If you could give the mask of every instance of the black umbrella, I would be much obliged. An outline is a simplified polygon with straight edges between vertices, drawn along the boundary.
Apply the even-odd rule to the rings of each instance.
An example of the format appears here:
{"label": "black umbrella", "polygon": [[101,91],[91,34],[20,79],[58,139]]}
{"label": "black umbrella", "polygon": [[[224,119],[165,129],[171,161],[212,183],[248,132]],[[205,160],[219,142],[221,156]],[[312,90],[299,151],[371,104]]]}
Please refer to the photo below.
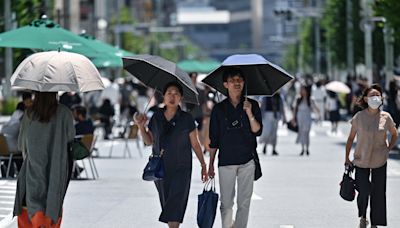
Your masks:
{"label": "black umbrella", "polygon": [[123,57],[123,68],[126,70],[148,87],[150,87],[160,92],[162,91],[166,84],[172,81],[175,81],[182,85],[183,89],[183,101],[189,103],[195,104],[199,104],[198,99],[198,93],[193,83],[188,74],[178,68],[176,64],[158,56],[148,55],[136,55],[131,57]]}
{"label": "black umbrella", "polygon": [[272,95],[288,82],[294,78],[292,76],[280,67],[270,62],[261,56],[256,54],[247,54],[245,55],[234,55],[230,56],[224,60],[221,66],[209,74],[202,81],[215,89],[225,95],[227,95],[227,91],[223,84],[223,74],[225,70],[230,67],[239,67],[242,71],[244,75],[246,83],[246,95]]}

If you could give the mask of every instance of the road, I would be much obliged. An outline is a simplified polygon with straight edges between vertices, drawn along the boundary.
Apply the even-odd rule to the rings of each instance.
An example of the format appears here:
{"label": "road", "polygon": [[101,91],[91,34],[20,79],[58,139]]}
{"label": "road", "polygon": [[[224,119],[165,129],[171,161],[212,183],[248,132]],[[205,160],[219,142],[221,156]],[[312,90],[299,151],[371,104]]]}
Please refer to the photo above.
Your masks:
{"label": "road", "polygon": [[[342,200],[339,195],[339,183],[344,169],[343,165],[344,147],[349,126],[346,122],[341,122],[339,135],[332,135],[329,131],[329,123],[313,126],[310,151],[310,156],[298,156],[301,150],[300,145],[295,145],[295,134],[287,131],[285,127],[280,126],[277,150],[280,156],[271,156],[269,151],[267,156],[260,154],[263,173],[263,177],[255,183],[248,228],[310,228],[357,227],[358,223],[356,203]],[[167,226],[157,221],[160,211],[157,193],[153,183],[142,181],[140,176],[151,148],[142,148],[145,157],[140,157],[135,143],[131,143],[132,158],[123,158],[124,142],[114,143],[112,158],[108,158],[109,150],[111,145],[110,141],[99,141],[97,145],[101,157],[94,159],[100,175],[99,180],[76,180],[71,182],[64,205],[63,227],[97,228],[104,227],[126,228],[137,227],[149,227],[154,228]],[[400,198],[398,194],[400,187],[400,161],[395,159],[389,159],[388,166],[387,198],[388,214],[388,227],[400,227],[400,217],[398,213],[400,209]],[[203,186],[200,180],[200,168],[195,158],[190,196],[184,221],[181,227],[188,228],[196,227],[197,195],[201,193]],[[15,181],[3,180],[0,184],[0,220],[11,212]],[[220,214],[218,210],[214,227],[220,228]],[[397,152],[392,152],[395,158]]]}

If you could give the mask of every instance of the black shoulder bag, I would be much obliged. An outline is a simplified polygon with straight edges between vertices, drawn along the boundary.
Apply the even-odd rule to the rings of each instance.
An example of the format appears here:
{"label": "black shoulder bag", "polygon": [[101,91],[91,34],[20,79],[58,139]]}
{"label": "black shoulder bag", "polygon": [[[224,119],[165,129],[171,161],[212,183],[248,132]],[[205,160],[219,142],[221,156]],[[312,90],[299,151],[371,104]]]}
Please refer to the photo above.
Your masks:
{"label": "black shoulder bag", "polygon": [[[252,154],[255,165],[255,171],[254,180],[258,180],[262,175],[262,172],[260,162],[257,151],[256,150],[256,145],[254,145],[251,134],[251,130],[248,126],[247,128],[247,124],[239,123],[236,124],[243,124],[243,128],[242,126],[241,129],[243,133],[246,137],[250,144],[252,148]],[[227,105],[225,102],[224,107],[225,121],[226,121],[228,125],[232,125],[236,122],[240,122],[237,120],[231,122],[228,117],[228,112]],[[244,122],[242,117],[240,121]]]}
{"label": "black shoulder bag", "polygon": [[145,167],[143,171],[142,179],[148,181],[155,181],[162,180],[165,176],[165,169],[163,157],[165,150],[161,148],[161,144],[165,144],[168,140],[166,139],[166,135],[171,131],[174,126],[175,128],[175,123],[170,124],[172,123],[166,122],[163,131],[161,135],[163,137],[160,137],[159,154],[155,154],[153,153],[149,158],[149,160]]}

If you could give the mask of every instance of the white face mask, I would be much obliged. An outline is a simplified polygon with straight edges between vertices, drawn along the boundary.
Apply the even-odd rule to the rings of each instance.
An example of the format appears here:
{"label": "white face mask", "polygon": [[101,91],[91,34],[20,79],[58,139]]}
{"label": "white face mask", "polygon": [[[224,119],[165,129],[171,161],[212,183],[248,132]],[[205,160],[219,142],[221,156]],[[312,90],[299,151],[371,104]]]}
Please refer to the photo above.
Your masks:
{"label": "white face mask", "polygon": [[373,109],[378,109],[381,104],[382,104],[381,97],[382,96],[371,96],[373,97],[368,97],[368,106]]}

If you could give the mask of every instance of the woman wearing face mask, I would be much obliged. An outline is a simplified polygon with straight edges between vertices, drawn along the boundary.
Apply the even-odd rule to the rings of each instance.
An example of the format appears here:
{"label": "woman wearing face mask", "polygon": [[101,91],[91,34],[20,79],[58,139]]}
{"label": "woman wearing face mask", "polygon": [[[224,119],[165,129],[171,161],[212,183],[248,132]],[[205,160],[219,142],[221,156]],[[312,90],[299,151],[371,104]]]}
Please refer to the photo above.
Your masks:
{"label": "woman wearing face mask", "polygon": [[[369,200],[370,202],[370,212],[371,228],[387,225],[386,210],[386,190],[387,168],[387,160],[389,152],[395,144],[398,136],[394,121],[389,113],[380,110],[383,101],[382,94],[382,88],[375,84],[365,89],[358,103],[362,110],[355,114],[351,121],[352,127],[347,141],[346,148],[345,165],[350,166],[354,165],[356,171],[355,176],[356,188],[358,192],[357,202],[360,220],[360,228],[367,227],[368,223],[366,215]],[[354,153],[354,160],[351,162],[349,157],[353,142],[357,134],[357,141]],[[387,134],[389,130],[391,137],[389,144]]]}

